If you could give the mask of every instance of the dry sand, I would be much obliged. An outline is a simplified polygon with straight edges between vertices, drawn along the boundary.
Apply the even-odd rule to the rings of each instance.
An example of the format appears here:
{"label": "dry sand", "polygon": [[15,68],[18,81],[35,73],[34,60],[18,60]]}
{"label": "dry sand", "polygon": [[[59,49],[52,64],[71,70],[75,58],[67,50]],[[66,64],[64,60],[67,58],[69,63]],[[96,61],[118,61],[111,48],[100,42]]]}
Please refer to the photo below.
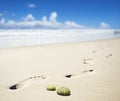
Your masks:
{"label": "dry sand", "polygon": [[[62,44],[45,45],[28,47],[21,47],[4,49],[0,49],[0,101],[120,101],[120,39],[116,39],[112,40],[107,40],[76,43]],[[58,87],[68,87],[71,91],[71,96],[61,96],[56,94],[56,91],[47,91],[45,86],[52,84]],[[11,87],[13,89],[8,89]],[[12,85],[17,84],[14,86]]]}

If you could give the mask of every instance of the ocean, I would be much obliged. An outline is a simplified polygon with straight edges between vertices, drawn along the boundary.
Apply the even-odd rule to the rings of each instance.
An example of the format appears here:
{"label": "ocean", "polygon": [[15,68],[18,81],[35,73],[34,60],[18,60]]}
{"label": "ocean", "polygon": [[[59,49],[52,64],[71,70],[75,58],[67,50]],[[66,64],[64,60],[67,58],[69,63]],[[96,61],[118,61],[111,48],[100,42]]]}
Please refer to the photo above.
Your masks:
{"label": "ocean", "polygon": [[[63,43],[75,42],[88,41],[96,40],[109,39],[120,38],[120,33],[115,33],[116,30],[108,29],[70,29],[64,30],[66,29],[59,30],[61,29],[57,30],[44,30],[46,29],[38,30],[39,29],[33,30],[34,29],[30,30],[0,30],[0,48],[6,48],[22,46],[29,46],[45,44]],[[118,32],[120,32],[119,29]]]}

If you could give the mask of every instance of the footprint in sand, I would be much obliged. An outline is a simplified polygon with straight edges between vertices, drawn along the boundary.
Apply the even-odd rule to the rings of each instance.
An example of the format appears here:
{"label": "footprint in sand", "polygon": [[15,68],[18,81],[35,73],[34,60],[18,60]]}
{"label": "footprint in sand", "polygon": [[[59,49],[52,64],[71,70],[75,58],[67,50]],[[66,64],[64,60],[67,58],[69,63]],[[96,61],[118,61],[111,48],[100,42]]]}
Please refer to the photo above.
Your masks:
{"label": "footprint in sand", "polygon": [[112,56],[112,54],[108,54],[107,56],[106,54],[106,58],[108,58]]}
{"label": "footprint in sand", "polygon": [[46,77],[44,76],[32,76],[34,77],[30,77],[20,82],[9,87],[10,90],[16,90],[24,88],[27,86],[31,83],[32,83],[33,80],[38,79],[46,79]]}
{"label": "footprint in sand", "polygon": [[95,50],[93,51],[92,52],[92,53],[99,54],[100,54],[104,51],[100,50]]}
{"label": "footprint in sand", "polygon": [[95,59],[89,58],[85,58],[87,59],[83,59],[83,64],[92,64],[94,60]]}
{"label": "footprint in sand", "polygon": [[104,49],[93,50],[92,53],[99,54],[103,53],[110,50],[108,49],[110,48],[102,48]]}
{"label": "footprint in sand", "polygon": [[[106,49],[96,50],[92,51],[92,53],[101,54],[101,53],[105,53],[108,52],[106,53],[110,52],[110,49],[109,48],[104,48]],[[108,54],[104,57],[108,58],[114,55],[111,53]]]}
{"label": "footprint in sand", "polygon": [[91,70],[86,70],[82,72],[79,74],[68,74],[64,76],[67,78],[71,78],[75,76],[79,76],[85,73],[95,72],[94,71],[94,69],[89,69]]}

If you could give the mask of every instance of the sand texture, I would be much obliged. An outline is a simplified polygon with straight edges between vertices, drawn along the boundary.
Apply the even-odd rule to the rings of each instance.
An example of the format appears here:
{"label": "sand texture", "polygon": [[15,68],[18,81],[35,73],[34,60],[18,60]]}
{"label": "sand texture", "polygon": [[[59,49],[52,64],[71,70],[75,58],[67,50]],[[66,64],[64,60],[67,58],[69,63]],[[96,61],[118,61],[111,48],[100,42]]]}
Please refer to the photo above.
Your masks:
{"label": "sand texture", "polygon": [[[43,45],[38,46],[20,47],[12,48],[0,49],[0,101],[120,101],[120,39],[114,39],[112,40],[107,40],[95,41],[76,43],[63,44]],[[50,91],[46,90],[46,85],[55,85],[56,89],[60,87],[66,87],[70,89],[72,95],[66,96],[61,96],[56,93],[56,91]]]}

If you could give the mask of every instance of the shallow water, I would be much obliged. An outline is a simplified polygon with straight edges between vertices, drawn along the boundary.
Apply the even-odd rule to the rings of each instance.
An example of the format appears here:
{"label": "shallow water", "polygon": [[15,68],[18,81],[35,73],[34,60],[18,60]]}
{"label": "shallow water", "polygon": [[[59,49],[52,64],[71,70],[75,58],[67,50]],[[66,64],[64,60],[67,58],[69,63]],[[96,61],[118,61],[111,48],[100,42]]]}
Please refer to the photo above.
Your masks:
{"label": "shallow water", "polygon": [[59,43],[72,42],[76,42],[92,40],[110,39],[116,38],[120,38],[120,34],[116,34],[115,35],[114,30],[87,30],[83,29],[85,30],[0,30],[0,48],[12,47],[21,46],[35,45],[44,44]]}

